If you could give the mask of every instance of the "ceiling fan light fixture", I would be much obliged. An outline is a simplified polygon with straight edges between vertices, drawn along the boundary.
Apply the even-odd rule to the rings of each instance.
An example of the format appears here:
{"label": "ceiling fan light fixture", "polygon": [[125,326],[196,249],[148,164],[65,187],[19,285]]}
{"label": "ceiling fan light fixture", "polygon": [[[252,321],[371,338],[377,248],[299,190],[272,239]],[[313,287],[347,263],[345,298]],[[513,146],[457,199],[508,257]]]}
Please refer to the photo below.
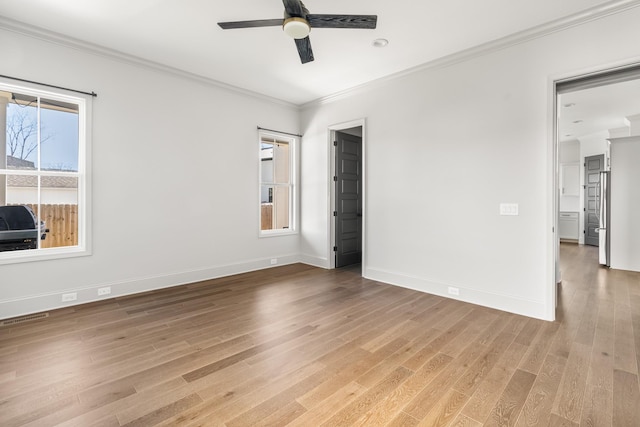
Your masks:
{"label": "ceiling fan light fixture", "polygon": [[292,17],[286,19],[283,24],[283,31],[289,36],[294,39],[304,39],[310,34],[311,28],[307,20],[303,18],[297,17]]}

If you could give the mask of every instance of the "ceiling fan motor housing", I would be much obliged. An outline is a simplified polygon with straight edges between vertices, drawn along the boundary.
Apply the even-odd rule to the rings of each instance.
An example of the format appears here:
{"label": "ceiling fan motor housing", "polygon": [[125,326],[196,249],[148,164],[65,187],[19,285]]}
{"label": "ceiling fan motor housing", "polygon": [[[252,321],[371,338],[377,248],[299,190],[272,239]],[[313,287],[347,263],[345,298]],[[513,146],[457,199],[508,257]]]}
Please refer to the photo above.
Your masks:
{"label": "ceiling fan motor housing", "polygon": [[299,17],[291,17],[285,19],[283,25],[283,31],[289,36],[295,39],[302,39],[308,36],[311,30],[311,28],[307,20],[303,18]]}

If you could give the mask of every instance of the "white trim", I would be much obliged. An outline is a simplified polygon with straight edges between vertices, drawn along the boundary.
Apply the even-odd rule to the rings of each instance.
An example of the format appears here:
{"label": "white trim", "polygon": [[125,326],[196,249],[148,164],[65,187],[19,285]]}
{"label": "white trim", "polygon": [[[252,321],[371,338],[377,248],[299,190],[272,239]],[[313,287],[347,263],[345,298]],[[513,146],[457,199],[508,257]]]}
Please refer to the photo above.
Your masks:
{"label": "white trim", "polygon": [[209,78],[200,75],[128,54],[112,49],[71,37],[22,22],[0,16],[0,28],[8,31],[27,36],[62,46],[72,48],[82,52],[115,60],[132,65],[145,67],[204,84],[265,101],[294,109],[299,107],[295,104],[256,92]]}
{"label": "white trim", "polygon": [[[511,295],[485,292],[452,283],[445,283],[372,268],[367,268],[362,270],[365,278],[388,284],[457,300],[521,315],[544,320],[553,320],[547,318],[544,301],[528,300]],[[454,297],[447,293],[449,285],[458,288],[460,296]]]}
{"label": "white trim", "polygon": [[[292,264],[300,262],[300,257],[296,254],[291,254],[251,260],[221,266],[136,278],[130,280],[96,283],[86,287],[71,288],[49,293],[36,294],[13,299],[0,300],[0,319],[4,319],[77,305],[102,300],[172,287],[254,271]],[[79,299],[70,303],[61,303],[61,294],[76,292]],[[111,286],[111,294],[103,297],[98,297],[98,288]],[[279,264],[271,265],[271,258],[277,258]]]}
{"label": "white trim", "polygon": [[300,254],[300,262],[309,265],[320,268],[327,269],[331,269],[330,263],[328,258],[324,258],[312,255],[304,254]]}
{"label": "white trim", "polygon": [[392,80],[425,70],[445,67],[449,65],[500,50],[595,20],[625,11],[640,6],[640,0],[617,0],[598,5],[589,9],[525,30],[413,67],[321,98],[304,103],[296,104],[225,83],[186,71],[144,59],[115,50],[74,38],[8,18],[0,17],[0,29],[24,35],[78,50],[83,52],[117,60],[126,63],[153,69],[205,84],[298,110],[324,104],[350,96],[354,93],[382,85]]}
{"label": "white trim", "polygon": [[562,275],[556,272],[556,264],[560,263],[558,230],[559,170],[559,148],[557,130],[557,98],[556,83],[565,82],[575,79],[581,79],[587,76],[595,76],[599,74],[628,67],[637,66],[640,62],[640,57],[635,57],[622,61],[617,61],[587,68],[553,75],[548,77],[548,112],[549,116],[548,125],[547,160],[548,181],[547,204],[550,208],[546,215],[547,231],[547,255],[546,270],[547,284],[545,294],[546,314],[545,318],[551,320],[555,319],[555,315],[557,300],[557,287]]}
{"label": "white trim", "polygon": [[640,6],[640,0],[620,0],[605,3],[566,17],[562,18],[525,30],[485,43],[466,49],[378,79],[299,105],[302,110],[326,104],[346,98],[358,93],[364,92],[383,85],[400,78],[427,70],[442,68],[495,52],[567,29],[576,26],[622,12]]}
{"label": "white trim", "polygon": [[[258,129],[258,205],[258,238],[273,237],[298,234],[299,199],[298,184],[300,178],[298,174],[299,169],[298,164],[298,146],[300,143],[300,137],[275,131],[271,131],[262,129]],[[270,137],[275,140],[280,139],[288,141],[289,147],[289,183],[262,182],[262,164],[263,160],[261,154],[263,137]],[[264,185],[276,187],[285,187],[289,189],[289,229],[278,229],[262,230],[262,188]],[[275,209],[272,214],[275,215]]]}
{"label": "white trim", "polygon": [[[74,104],[78,106],[78,159],[77,172],[55,171],[45,171],[41,170],[31,171],[7,169],[0,169],[0,173],[7,175],[20,175],[41,177],[45,175],[58,176],[70,176],[78,178],[77,194],[78,218],[78,246],[51,248],[41,248],[39,241],[38,249],[0,252],[0,265],[85,256],[92,255],[91,236],[91,163],[92,127],[92,110],[93,96],[84,94],[79,94],[63,89],[52,89],[35,83],[23,82],[15,83],[12,79],[0,78],[0,89],[12,92],[65,102]],[[40,155],[38,147],[37,160],[38,168],[40,164]],[[37,194],[38,203],[40,201],[40,187],[38,187]],[[38,124],[40,118],[38,110]]]}
{"label": "white trim", "polygon": [[362,131],[362,210],[362,228],[361,232],[362,266],[366,266],[366,193],[366,127],[366,119],[363,118],[329,126],[328,131],[328,152],[329,157],[328,168],[328,208],[328,231],[329,235],[328,244],[329,242],[328,251],[329,268],[335,268],[335,256],[333,250],[335,243],[335,217],[332,215],[335,210],[335,187],[333,179],[335,175],[335,148],[333,144],[335,137],[335,131],[343,130],[357,127],[361,127]]}

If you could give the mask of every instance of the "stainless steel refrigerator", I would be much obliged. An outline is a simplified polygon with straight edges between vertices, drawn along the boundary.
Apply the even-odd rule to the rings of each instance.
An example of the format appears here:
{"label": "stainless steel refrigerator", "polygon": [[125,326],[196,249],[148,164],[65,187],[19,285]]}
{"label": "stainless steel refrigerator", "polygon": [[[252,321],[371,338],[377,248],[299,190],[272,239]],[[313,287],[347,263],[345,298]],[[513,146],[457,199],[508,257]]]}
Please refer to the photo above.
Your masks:
{"label": "stainless steel refrigerator", "polygon": [[600,172],[599,195],[599,226],[598,230],[599,234],[599,263],[608,267],[610,267],[610,187],[610,172],[606,171]]}

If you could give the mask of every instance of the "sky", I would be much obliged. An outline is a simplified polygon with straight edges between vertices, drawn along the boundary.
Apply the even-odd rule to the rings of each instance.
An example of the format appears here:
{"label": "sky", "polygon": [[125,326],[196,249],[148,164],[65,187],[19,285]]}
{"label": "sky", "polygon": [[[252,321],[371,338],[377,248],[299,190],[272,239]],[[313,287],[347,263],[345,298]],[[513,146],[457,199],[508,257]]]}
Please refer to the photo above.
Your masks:
{"label": "sky", "polygon": [[[60,169],[70,171],[77,171],[78,167],[78,114],[68,112],[52,110],[44,108],[41,111],[41,134],[44,141],[41,146],[41,165],[42,169]],[[36,118],[36,107],[24,107],[13,104],[9,104],[7,108],[7,122],[11,121],[11,116],[19,108],[27,108],[30,116]],[[26,160],[32,161],[36,164],[36,152],[34,151]]]}

